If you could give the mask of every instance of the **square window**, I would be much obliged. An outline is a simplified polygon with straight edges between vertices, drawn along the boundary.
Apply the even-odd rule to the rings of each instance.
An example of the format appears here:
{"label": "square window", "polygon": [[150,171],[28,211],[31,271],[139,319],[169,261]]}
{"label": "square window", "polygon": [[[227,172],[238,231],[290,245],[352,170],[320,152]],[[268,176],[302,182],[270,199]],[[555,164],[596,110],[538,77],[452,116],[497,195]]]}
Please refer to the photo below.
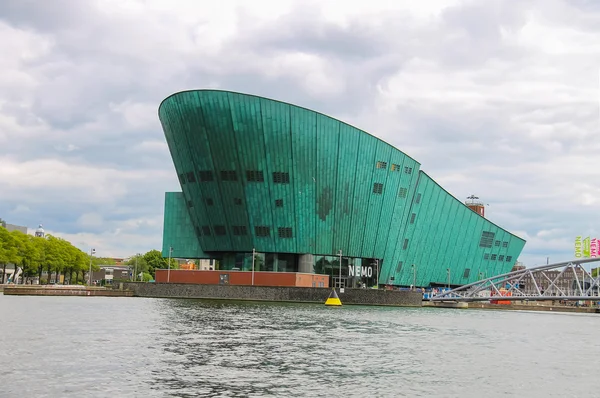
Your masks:
{"label": "square window", "polygon": [[504,248],[507,248],[508,246],[508,242],[506,241],[505,240],[502,244],[503,249]]}
{"label": "square window", "polygon": [[498,260],[497,259],[497,255],[496,254],[492,254],[491,256],[491,260],[494,261]]}
{"label": "square window", "polygon": [[399,171],[401,170],[401,166],[397,164],[392,164],[391,167],[391,171]]}
{"label": "square window", "polygon": [[405,250],[407,249],[409,241],[408,239],[404,239],[403,248]]}
{"label": "square window", "polygon": [[494,242],[495,233],[487,231],[483,231],[481,236],[480,241],[479,247],[487,248],[491,248],[492,246],[493,240]]}
{"label": "square window", "polygon": [[497,248],[498,247],[500,246],[500,241],[498,240],[496,240],[494,244]]}
{"label": "square window", "polygon": [[248,235],[247,234],[247,227],[244,225],[240,226],[234,226],[232,227],[233,231],[233,235],[238,236]]}
{"label": "square window", "polygon": [[463,278],[468,278],[470,274],[470,268],[466,268],[464,271],[463,276]]}
{"label": "square window", "polygon": [[499,261],[504,261],[504,255],[499,255],[498,260]]}
{"label": "square window", "polygon": [[242,199],[240,198],[234,198],[234,204],[237,205],[242,205]]}
{"label": "square window", "polygon": [[220,236],[222,236],[226,234],[226,231],[225,226],[219,225],[215,225],[217,226],[214,226],[215,235]]}
{"label": "square window", "polygon": [[275,206],[278,207],[283,207],[283,199],[276,199],[275,202]]}
{"label": "square window", "polygon": [[194,206],[193,207],[193,202],[190,200],[187,201],[187,205],[189,208],[193,208]]}
{"label": "square window", "polygon": [[292,228],[290,227],[279,227],[278,230],[278,236],[281,238],[292,238]]}
{"label": "square window", "polygon": [[203,226],[202,229],[202,235],[206,236],[210,236],[211,234],[210,226]]}
{"label": "square window", "polygon": [[285,184],[289,184],[290,180],[289,177],[289,173],[285,172],[273,172],[273,182],[276,183]]}
{"label": "square window", "polygon": [[212,198],[205,198],[205,202],[207,206],[213,206],[214,203]]}
{"label": "square window", "polygon": [[187,179],[189,183],[194,183],[196,182],[196,178],[194,172],[188,172],[187,175]]}
{"label": "square window", "polygon": [[485,260],[489,260],[490,255],[488,254],[490,253],[486,253],[485,252],[484,257]]}
{"label": "square window", "polygon": [[373,188],[373,193],[378,194],[382,194],[383,188],[383,184],[381,183],[374,183]]}
{"label": "square window", "polygon": [[421,200],[421,193],[418,193],[415,201],[416,204],[419,204]]}
{"label": "square window", "polygon": [[412,213],[410,220],[410,224],[414,224],[415,218],[416,218],[416,214],[414,213]]}
{"label": "square window", "polygon": [[269,237],[270,235],[270,228],[267,226],[255,226],[255,235],[258,237]]}
{"label": "square window", "polygon": [[182,185],[186,183],[186,181],[185,174],[182,173],[178,175],[180,183],[181,185],[182,183]]}
{"label": "square window", "polygon": [[412,167],[406,167],[408,166],[404,167],[404,170],[405,174],[412,174]]}
{"label": "square window", "polygon": [[387,167],[387,162],[381,161],[377,161],[376,164],[376,168],[381,169],[386,169]]}
{"label": "square window", "polygon": [[221,173],[221,180],[226,181],[237,181],[237,175],[235,170],[222,170]]}
{"label": "square window", "polygon": [[208,170],[202,170],[198,172],[199,178],[201,182],[207,182],[212,181],[214,180],[213,176],[212,171]]}
{"label": "square window", "polygon": [[264,176],[263,171],[250,170],[246,170],[246,178],[248,182],[264,182]]}
{"label": "square window", "polygon": [[398,196],[402,198],[406,198],[407,194],[407,188],[400,188],[399,191]]}
{"label": "square window", "polygon": [[512,258],[512,256],[506,256],[506,262],[511,262]]}

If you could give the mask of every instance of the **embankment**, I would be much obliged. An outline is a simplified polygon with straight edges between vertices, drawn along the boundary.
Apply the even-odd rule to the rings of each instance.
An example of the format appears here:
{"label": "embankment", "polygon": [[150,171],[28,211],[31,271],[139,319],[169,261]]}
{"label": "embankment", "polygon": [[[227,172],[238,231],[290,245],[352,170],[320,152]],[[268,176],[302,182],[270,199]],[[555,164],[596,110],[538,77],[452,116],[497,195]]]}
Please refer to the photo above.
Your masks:
{"label": "embankment", "polygon": [[3,293],[5,295],[15,295],[38,296],[92,296],[115,297],[130,297],[134,295],[131,291],[123,290],[116,290],[97,287],[67,286],[56,286],[52,285],[48,286],[42,285],[5,285]]}
{"label": "embankment", "polygon": [[[241,285],[211,285],[167,283],[143,283],[127,282],[122,284],[124,289],[132,291],[134,296],[143,297],[216,299],[259,301],[284,302],[324,303],[330,293],[331,289],[325,288],[295,287],[253,286]],[[365,289],[345,289],[345,293],[338,293],[343,305],[369,305],[419,307],[422,305],[422,296],[420,292]]]}

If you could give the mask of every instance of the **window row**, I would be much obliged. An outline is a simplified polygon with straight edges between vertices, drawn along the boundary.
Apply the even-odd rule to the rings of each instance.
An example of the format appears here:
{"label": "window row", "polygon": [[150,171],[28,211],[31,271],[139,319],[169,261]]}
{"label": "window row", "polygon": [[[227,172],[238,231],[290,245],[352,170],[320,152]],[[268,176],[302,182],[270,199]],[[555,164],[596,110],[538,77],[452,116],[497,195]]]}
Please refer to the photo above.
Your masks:
{"label": "window row", "polygon": [[[264,172],[259,170],[246,170],[246,182],[264,182]],[[290,184],[290,177],[288,172],[272,172],[272,178],[274,183],[286,184]],[[238,176],[236,170],[224,170],[220,171],[221,181],[238,181]],[[196,175],[193,171],[179,174],[179,180],[182,185],[188,183],[193,183],[197,182]],[[215,180],[213,172],[209,170],[202,170],[197,172],[199,182],[211,182]]]}
{"label": "window row", "polygon": [[[377,161],[376,164],[376,168],[379,169],[387,169],[387,162],[383,161]],[[390,168],[392,172],[393,171],[400,171],[402,170],[402,166],[397,164],[392,164]],[[412,174],[413,168],[411,167],[405,166],[404,169],[404,173],[407,174]]]}
{"label": "window row", "polygon": [[501,263],[502,261],[511,262],[512,260],[512,256],[509,256],[501,255],[485,253],[484,256],[484,260],[500,261]]}
{"label": "window row", "polygon": [[[234,205],[238,206],[242,206],[243,202],[242,198],[236,197],[237,198],[233,198]],[[206,205],[209,206],[213,206],[215,201],[211,198],[204,198],[203,200]],[[276,199],[275,202],[275,207],[283,207],[284,202],[283,199]],[[194,206],[192,201],[188,199],[187,204],[187,206],[191,208],[195,207]]]}
{"label": "window row", "polygon": [[[201,182],[211,182],[215,180],[212,170],[201,170],[197,172],[198,178],[196,178],[196,174],[192,171],[185,173],[178,174],[180,184],[195,183],[199,180]],[[264,172],[260,170],[246,170],[246,182],[264,182]],[[272,178],[274,183],[286,184],[290,184],[290,177],[289,172],[272,172]],[[237,170],[221,170],[220,175],[221,181],[238,181]],[[387,168],[387,162],[377,161],[377,168],[383,169]],[[401,166],[396,164],[392,164],[391,169],[393,171],[400,171]],[[407,174],[412,174],[412,167],[405,166],[403,171]]]}
{"label": "window row", "polygon": [[[378,194],[382,194],[383,192],[383,184],[381,183],[374,183],[373,186],[373,193]],[[406,198],[408,193],[408,189],[404,187],[400,187],[398,193],[398,197],[402,198]],[[415,199],[415,203],[418,204],[420,203],[422,197],[422,193],[418,193]]]}
{"label": "window row", "polygon": [[[268,226],[255,226],[254,228],[255,236],[260,237],[271,237],[271,228]],[[293,238],[292,227],[277,227],[277,234],[279,238]],[[248,228],[244,225],[235,225],[231,227],[233,236],[244,236],[248,235]],[[226,227],[222,225],[215,225],[212,230],[216,236],[222,236],[226,235]],[[200,229],[196,229],[197,235],[207,236],[211,236],[211,227],[205,225]]]}
{"label": "window row", "polygon": [[[379,183],[374,183],[373,188],[373,194],[383,194],[383,184]],[[400,188],[398,197],[402,198],[406,198],[407,194],[407,188]],[[243,202],[242,198],[234,197],[233,199],[234,205],[238,206],[242,206]],[[275,207],[283,207],[284,202],[283,199],[275,199]],[[203,201],[209,206],[213,206],[214,202],[212,198],[204,198]],[[421,194],[419,193],[415,199],[415,203],[419,204],[421,200]],[[188,200],[187,203],[188,207],[194,207],[191,200]]]}

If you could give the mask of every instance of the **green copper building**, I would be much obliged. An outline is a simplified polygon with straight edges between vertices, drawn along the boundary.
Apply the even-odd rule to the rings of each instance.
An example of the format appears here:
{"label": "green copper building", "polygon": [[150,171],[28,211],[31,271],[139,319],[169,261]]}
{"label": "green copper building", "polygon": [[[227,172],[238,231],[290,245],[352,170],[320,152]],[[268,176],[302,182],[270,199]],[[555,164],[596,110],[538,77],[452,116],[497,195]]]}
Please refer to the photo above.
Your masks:
{"label": "green copper building", "polygon": [[159,115],[183,192],[167,192],[165,201],[163,255],[181,258],[217,258],[221,269],[251,270],[253,248],[256,270],[329,274],[335,284],[341,272],[341,283],[355,286],[361,272],[362,282],[373,285],[378,274],[379,283],[403,286],[460,285],[482,278],[510,271],[526,242],[489,221],[452,196],[420,169],[419,163],[398,149],[363,131],[315,111],[257,96],[214,90],[178,92],[164,100],[159,109]]}

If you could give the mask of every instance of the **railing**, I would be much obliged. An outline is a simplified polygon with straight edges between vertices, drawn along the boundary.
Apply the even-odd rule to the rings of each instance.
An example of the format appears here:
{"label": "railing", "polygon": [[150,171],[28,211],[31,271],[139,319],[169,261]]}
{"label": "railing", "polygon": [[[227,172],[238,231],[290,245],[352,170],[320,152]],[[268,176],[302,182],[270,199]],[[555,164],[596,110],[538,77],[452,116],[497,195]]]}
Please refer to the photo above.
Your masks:
{"label": "railing", "polygon": [[580,259],[567,262],[558,263],[520,270],[488,278],[428,297],[430,301],[484,301],[495,300],[504,301],[527,300],[557,300],[574,301],[589,300],[600,301],[600,276],[593,277],[588,271],[583,268],[582,264],[600,261],[600,258]]}

